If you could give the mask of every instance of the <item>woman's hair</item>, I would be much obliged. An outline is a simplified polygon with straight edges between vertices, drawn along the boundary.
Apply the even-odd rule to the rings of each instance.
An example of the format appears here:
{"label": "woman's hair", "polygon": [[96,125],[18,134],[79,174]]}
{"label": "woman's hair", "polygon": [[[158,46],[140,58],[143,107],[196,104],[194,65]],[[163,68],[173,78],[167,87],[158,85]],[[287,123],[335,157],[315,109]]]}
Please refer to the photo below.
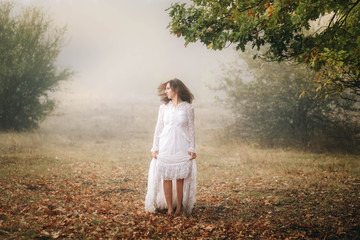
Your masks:
{"label": "woman's hair", "polygon": [[180,99],[189,103],[192,103],[194,96],[191,92],[185,85],[182,81],[176,78],[173,79],[159,85],[158,90],[158,94],[161,98],[161,102],[167,104],[171,99],[168,98],[165,92],[167,84],[169,83],[170,84],[170,88],[174,91],[177,91],[177,93]]}

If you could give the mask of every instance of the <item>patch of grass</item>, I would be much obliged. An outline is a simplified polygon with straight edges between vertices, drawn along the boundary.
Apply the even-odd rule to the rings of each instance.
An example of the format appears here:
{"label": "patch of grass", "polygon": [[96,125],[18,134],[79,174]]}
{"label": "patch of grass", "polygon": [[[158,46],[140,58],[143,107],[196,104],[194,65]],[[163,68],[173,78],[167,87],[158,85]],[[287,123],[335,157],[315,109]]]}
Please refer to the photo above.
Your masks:
{"label": "patch of grass", "polygon": [[39,232],[38,230],[30,229],[26,230],[25,230],[22,236],[24,238],[36,238],[34,237],[38,236]]}

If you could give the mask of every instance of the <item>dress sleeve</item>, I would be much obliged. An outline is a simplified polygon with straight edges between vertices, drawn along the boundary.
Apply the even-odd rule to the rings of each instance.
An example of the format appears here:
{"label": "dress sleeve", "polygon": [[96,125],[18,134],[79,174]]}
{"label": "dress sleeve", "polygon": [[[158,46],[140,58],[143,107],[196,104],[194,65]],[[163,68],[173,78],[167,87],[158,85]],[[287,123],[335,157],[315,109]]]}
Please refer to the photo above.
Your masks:
{"label": "dress sleeve", "polygon": [[190,145],[188,151],[196,153],[195,144],[195,137],[194,120],[194,109],[192,105],[187,111],[188,121],[188,132],[190,141]]}
{"label": "dress sleeve", "polygon": [[155,130],[153,142],[153,146],[151,150],[151,152],[158,151],[159,149],[159,142],[160,136],[162,132],[164,127],[163,114],[164,111],[162,105],[161,105],[159,109],[157,122]]}

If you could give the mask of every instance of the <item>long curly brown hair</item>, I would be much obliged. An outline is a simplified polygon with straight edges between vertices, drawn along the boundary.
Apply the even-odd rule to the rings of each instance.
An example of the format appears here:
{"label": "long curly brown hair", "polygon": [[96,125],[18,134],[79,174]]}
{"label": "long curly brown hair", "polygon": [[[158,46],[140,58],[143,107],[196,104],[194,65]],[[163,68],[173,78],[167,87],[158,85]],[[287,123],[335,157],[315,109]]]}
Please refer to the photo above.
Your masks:
{"label": "long curly brown hair", "polygon": [[172,90],[177,92],[178,95],[181,100],[190,103],[194,100],[194,96],[186,85],[180,80],[176,78],[173,79],[159,85],[158,90],[158,94],[161,98],[161,102],[167,104],[171,99],[168,98],[165,92],[167,84],[169,83]]}

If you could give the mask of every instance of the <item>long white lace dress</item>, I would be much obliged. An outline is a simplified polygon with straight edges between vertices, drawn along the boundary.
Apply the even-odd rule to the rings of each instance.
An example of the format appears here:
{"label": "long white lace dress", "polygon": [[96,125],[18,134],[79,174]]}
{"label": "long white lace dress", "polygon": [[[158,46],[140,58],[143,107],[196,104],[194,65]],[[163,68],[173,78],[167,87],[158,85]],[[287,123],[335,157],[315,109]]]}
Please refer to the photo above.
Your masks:
{"label": "long white lace dress", "polygon": [[[150,212],[154,212],[157,209],[163,209],[167,208],[163,187],[163,180],[167,180],[184,179],[182,207],[184,212],[189,213],[192,211],[196,198],[196,164],[195,160],[189,160],[190,156],[188,152],[196,152],[195,147],[194,114],[193,106],[187,102],[182,102],[175,107],[171,100],[169,103],[161,105],[159,109],[158,118],[155,130],[153,145],[151,151],[159,151],[157,159],[153,158],[150,164],[148,179],[148,189],[145,201],[145,209]],[[177,202],[176,185],[176,181],[173,181],[172,203],[174,208]]]}

